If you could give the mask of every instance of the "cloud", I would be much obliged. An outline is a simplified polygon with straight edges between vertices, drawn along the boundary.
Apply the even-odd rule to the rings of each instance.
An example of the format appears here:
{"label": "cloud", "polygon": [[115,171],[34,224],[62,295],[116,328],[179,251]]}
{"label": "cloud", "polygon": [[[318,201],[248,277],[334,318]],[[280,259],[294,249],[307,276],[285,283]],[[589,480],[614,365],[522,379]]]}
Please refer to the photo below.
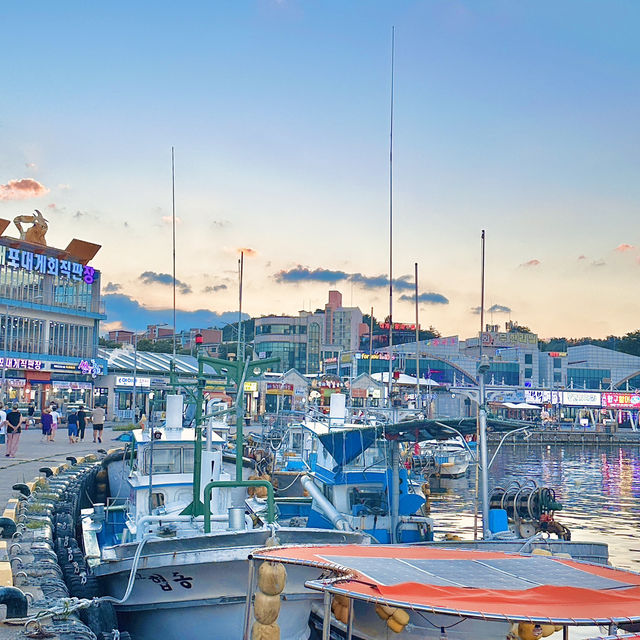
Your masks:
{"label": "cloud", "polygon": [[11,180],[6,184],[0,185],[0,200],[23,200],[41,197],[48,193],[49,189],[34,179],[26,178],[18,180]]}
{"label": "cloud", "polygon": [[519,265],[521,267],[529,268],[530,267],[535,267],[541,264],[540,260],[536,259],[532,259],[528,261]]}
{"label": "cloud", "polygon": [[312,271],[306,267],[299,266],[289,270],[282,270],[275,274],[275,280],[280,283],[317,282],[332,283],[347,279],[350,275],[343,271],[331,270],[318,268]]}
{"label": "cloud", "polygon": [[[173,218],[172,220],[172,216],[166,215],[161,217],[161,220],[166,224],[172,224]],[[182,219],[180,217],[176,216],[175,220],[177,225],[182,223]]]}
{"label": "cloud", "polygon": [[579,261],[586,260],[587,258],[587,256],[586,256],[582,254],[583,255],[578,256],[577,260]]}
{"label": "cloud", "polygon": [[37,170],[37,166],[36,163],[32,162],[27,162],[26,164],[25,162],[25,167],[29,169],[36,170]]}
{"label": "cloud", "polygon": [[122,287],[121,285],[113,282],[108,282],[104,287],[103,292],[106,293],[114,293],[119,291],[123,288]]}
{"label": "cloud", "polygon": [[[441,294],[432,292],[426,292],[418,295],[418,302],[424,304],[449,304],[449,300]],[[408,301],[414,303],[415,301],[415,294],[411,295],[404,294],[398,298],[402,301]]]}
{"label": "cloud", "polygon": [[[173,285],[173,278],[170,274],[153,272],[154,271],[144,271],[138,278],[145,284],[152,284]],[[188,294],[192,293],[192,287],[187,283],[176,279],[175,282],[176,286],[182,294]]]}
{"label": "cloud", "polygon": [[604,260],[600,259],[599,260],[595,260],[591,262],[591,266],[596,267],[601,267],[606,265],[606,263]]}
{"label": "cloud", "polygon": [[211,225],[216,229],[221,229],[227,227],[231,225],[231,221],[224,219],[220,220],[215,220],[211,221]]}
{"label": "cloud", "polygon": [[[282,270],[274,275],[275,280],[280,283],[288,283],[311,282],[334,283],[341,281],[348,281],[368,289],[387,287],[389,283],[387,275],[367,276],[361,273],[350,273],[340,270],[335,270],[319,268],[312,270],[306,267],[299,265],[297,267],[287,270]],[[402,276],[394,280],[394,288],[398,291],[411,291],[415,286],[411,276]]]}
{"label": "cloud", "polygon": [[245,256],[252,257],[257,255],[257,251],[251,248],[238,248],[236,253],[244,253]]}
{"label": "cloud", "polygon": [[[146,307],[137,301],[124,294],[114,293],[103,296],[106,308],[107,321],[100,326],[103,332],[108,325],[133,330],[141,330],[150,324],[161,324],[166,323],[171,327],[173,322],[173,310],[169,308],[160,308],[154,309]],[[178,331],[196,327],[219,327],[236,322],[238,318],[238,311],[232,311],[219,313],[203,309],[188,311],[176,309],[176,323]],[[250,315],[243,313],[243,319],[248,319]]]}
{"label": "cloud", "polygon": [[218,284],[216,285],[209,285],[203,288],[203,293],[213,293],[224,290],[228,289],[228,286],[225,284]]}
{"label": "cloud", "polygon": [[[493,304],[492,306],[485,310],[485,313],[511,313],[512,309],[507,306],[499,304]],[[470,308],[472,313],[479,316],[481,309],[480,306]]]}
{"label": "cloud", "polygon": [[619,244],[615,249],[616,252],[624,253],[625,252],[632,251],[636,248],[634,246],[626,243]]}

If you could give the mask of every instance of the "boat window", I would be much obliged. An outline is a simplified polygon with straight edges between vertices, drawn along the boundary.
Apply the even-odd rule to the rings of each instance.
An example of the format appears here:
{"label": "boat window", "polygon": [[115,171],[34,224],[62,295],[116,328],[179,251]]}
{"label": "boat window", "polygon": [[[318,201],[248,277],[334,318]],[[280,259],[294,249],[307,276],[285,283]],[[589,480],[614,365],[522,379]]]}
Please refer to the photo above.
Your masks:
{"label": "boat window", "polygon": [[[153,492],[151,495],[151,502],[152,510],[164,506],[165,502],[165,495],[161,492]],[[155,450],[154,453],[155,455]]]}
{"label": "boat window", "polygon": [[291,446],[293,451],[300,452],[302,451],[302,433],[298,432],[293,432],[292,437]]}
{"label": "boat window", "polygon": [[182,453],[183,457],[183,464],[182,469],[183,473],[192,473],[194,468],[194,448],[184,448]]}
{"label": "boat window", "polygon": [[388,511],[386,496],[382,485],[368,485],[362,489],[355,487],[349,490],[349,507],[354,515],[387,515]]}
{"label": "boat window", "polygon": [[[177,447],[163,447],[155,445],[153,453],[153,473],[180,473],[181,461],[181,450]],[[148,447],[145,453],[145,474],[148,474],[149,470],[150,451]]]}

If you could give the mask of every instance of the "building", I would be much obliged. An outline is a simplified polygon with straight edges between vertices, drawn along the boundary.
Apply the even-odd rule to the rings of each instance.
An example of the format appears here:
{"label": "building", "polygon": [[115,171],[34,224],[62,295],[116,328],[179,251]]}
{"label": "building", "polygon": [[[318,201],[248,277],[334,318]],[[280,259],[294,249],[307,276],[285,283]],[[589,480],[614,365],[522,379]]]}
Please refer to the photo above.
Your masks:
{"label": "building", "polygon": [[320,357],[325,318],[324,313],[315,313],[300,311],[298,316],[272,315],[255,319],[254,358],[269,358],[276,357],[280,358],[280,365],[279,370],[282,372],[294,369],[303,373],[316,373],[320,371]]}
{"label": "building", "polygon": [[[20,237],[16,238],[4,234],[11,222],[0,219],[0,338],[3,400],[24,403],[33,401],[39,410],[53,401],[62,406],[77,403],[92,406],[95,379],[105,372],[106,362],[98,357],[99,322],[105,318],[101,304],[100,273],[89,263],[101,248],[97,245],[74,238],[64,250],[47,246],[44,239],[49,225],[38,211],[33,215],[18,216],[14,221]],[[24,232],[22,225],[30,223],[31,227]]]}
{"label": "building", "polygon": [[135,340],[135,334],[133,331],[125,330],[110,330],[107,335],[108,340],[120,344],[134,344]]}
{"label": "building", "polygon": [[184,330],[176,334],[178,348],[183,349],[190,349],[194,354],[196,351],[196,336],[200,336],[202,340],[199,346],[204,349],[210,354],[217,353],[219,345],[222,343],[223,333],[222,329],[210,327],[208,328],[192,328],[188,330]]}

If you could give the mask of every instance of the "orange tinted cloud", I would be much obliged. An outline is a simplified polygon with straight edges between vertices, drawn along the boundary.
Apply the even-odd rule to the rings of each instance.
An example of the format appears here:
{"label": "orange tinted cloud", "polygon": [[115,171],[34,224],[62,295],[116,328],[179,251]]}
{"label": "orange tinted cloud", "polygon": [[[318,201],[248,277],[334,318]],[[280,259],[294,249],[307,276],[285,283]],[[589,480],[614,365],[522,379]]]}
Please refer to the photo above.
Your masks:
{"label": "orange tinted cloud", "polygon": [[6,184],[0,185],[0,200],[23,200],[40,197],[48,193],[49,189],[34,179],[26,178],[18,180],[11,180]]}
{"label": "orange tinted cloud", "polygon": [[536,259],[532,259],[520,265],[522,267],[534,267],[540,265],[540,260]]}
{"label": "orange tinted cloud", "polygon": [[626,243],[622,243],[615,248],[615,251],[622,253],[634,250],[634,246]]}
{"label": "orange tinted cloud", "polygon": [[257,255],[257,251],[251,248],[238,248],[237,251],[239,253],[244,253],[245,256],[247,256],[251,257]]}

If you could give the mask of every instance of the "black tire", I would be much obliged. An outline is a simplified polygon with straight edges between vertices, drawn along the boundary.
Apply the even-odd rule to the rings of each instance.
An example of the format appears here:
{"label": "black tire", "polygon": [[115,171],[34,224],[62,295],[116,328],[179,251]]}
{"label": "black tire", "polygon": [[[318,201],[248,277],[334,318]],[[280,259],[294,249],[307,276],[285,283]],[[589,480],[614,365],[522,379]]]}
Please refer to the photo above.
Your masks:
{"label": "black tire", "polygon": [[83,623],[88,626],[95,635],[99,637],[101,633],[106,633],[113,637],[111,631],[118,628],[118,624],[115,609],[111,603],[105,602],[100,602],[85,609],[80,609],[80,617]]}

